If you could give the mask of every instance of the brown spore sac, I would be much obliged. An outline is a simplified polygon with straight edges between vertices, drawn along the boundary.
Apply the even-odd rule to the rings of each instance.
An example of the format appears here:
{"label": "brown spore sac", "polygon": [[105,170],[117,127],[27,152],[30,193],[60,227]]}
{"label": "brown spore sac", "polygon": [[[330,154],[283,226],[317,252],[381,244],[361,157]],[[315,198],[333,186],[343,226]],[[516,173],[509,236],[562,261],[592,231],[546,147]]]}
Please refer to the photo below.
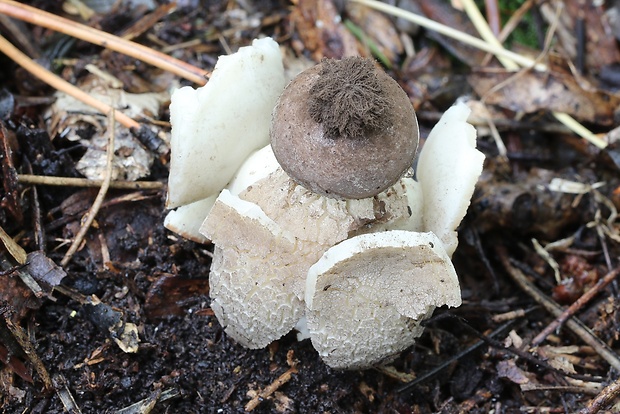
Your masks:
{"label": "brown spore sac", "polygon": [[274,109],[270,134],[274,155],[283,169],[294,181],[315,193],[329,197],[344,199],[359,199],[375,196],[397,182],[412,165],[418,142],[418,125],[411,102],[398,83],[368,59],[349,58],[342,60],[326,60],[300,74],[285,88]]}

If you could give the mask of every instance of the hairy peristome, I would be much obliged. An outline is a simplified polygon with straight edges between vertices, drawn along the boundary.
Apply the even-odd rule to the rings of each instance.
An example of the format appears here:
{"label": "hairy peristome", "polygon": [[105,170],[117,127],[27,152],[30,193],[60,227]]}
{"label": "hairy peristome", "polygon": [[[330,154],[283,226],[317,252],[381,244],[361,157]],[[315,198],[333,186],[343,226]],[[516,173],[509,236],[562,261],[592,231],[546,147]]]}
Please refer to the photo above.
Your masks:
{"label": "hairy peristome", "polygon": [[323,59],[320,75],[309,91],[309,107],[310,115],[315,122],[322,124],[326,136],[333,139],[344,137],[354,139],[363,138],[365,132],[370,132],[389,127],[390,123],[388,109],[390,102],[390,98],[377,75],[373,61],[367,58],[355,57],[348,57],[341,60],[333,59]]}

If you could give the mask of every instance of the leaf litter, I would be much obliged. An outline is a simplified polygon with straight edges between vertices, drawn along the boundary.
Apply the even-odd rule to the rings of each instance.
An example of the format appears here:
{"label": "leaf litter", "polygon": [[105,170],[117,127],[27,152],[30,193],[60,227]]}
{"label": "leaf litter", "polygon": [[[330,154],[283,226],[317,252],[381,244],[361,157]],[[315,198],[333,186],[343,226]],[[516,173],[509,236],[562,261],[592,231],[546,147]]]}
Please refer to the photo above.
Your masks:
{"label": "leaf litter", "polygon": [[[161,188],[138,190],[109,189],[74,256],[63,267],[58,266],[95,199],[94,193],[69,185],[27,184],[22,174],[96,179],[166,181],[169,155],[146,147],[125,127],[115,126],[114,166],[108,168],[109,117],[43,85],[19,67],[8,62],[3,73],[2,178],[0,224],[4,232],[0,292],[1,407],[4,412],[245,412],[383,412],[420,413],[615,412],[614,399],[618,394],[619,301],[616,280],[601,281],[618,267],[619,245],[617,210],[620,205],[617,153],[618,62],[618,7],[587,2],[522,2],[512,16],[496,1],[486,1],[485,21],[501,21],[503,32],[494,34],[536,67],[507,68],[484,51],[463,46],[465,36],[454,38],[366,7],[369,1],[249,1],[178,2],[176,9],[161,2],[112,2],[102,9],[87,1],[27,3],[114,34],[136,33],[135,40],[155,50],[163,50],[208,74],[218,55],[232,52],[262,34],[279,40],[292,73],[324,57],[373,56],[382,62],[408,93],[421,121],[422,137],[454,100],[467,95],[479,133],[479,146],[489,158],[464,224],[455,260],[465,304],[429,322],[426,333],[391,366],[379,370],[340,372],[326,368],[308,344],[288,336],[261,350],[245,350],[226,337],[209,307],[207,279],[212,247],[184,240],[163,228],[165,194]],[[58,75],[120,110],[139,108],[127,114],[165,139],[168,132],[167,97],[172,85],[189,83],[166,72],[79,41],[69,41],[37,26],[28,26],[23,37],[3,19],[2,32],[23,49],[46,55]],[[465,1],[439,4],[426,0],[395,3],[474,37],[481,25]],[[84,68],[90,63],[122,82],[113,88]],[[535,347],[532,340],[560,317],[566,319]],[[536,32],[532,43],[520,43],[523,27]],[[10,15],[7,1],[0,1],[0,14]],[[575,302],[571,316],[561,315]],[[511,329],[499,330],[508,318]]]}

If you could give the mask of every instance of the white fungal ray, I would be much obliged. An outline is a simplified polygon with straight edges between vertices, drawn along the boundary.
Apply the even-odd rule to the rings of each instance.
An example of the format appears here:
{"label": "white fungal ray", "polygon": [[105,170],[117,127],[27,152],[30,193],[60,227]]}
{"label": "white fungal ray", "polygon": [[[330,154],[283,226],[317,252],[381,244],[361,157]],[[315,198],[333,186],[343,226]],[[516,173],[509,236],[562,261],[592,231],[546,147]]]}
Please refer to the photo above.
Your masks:
{"label": "white fungal ray", "polygon": [[252,42],[252,46],[240,48],[237,53],[219,58],[211,77],[205,86],[197,89],[183,87],[173,93],[170,106],[172,130],[171,139],[171,157],[167,208],[173,208],[215,195],[231,180],[235,173],[251,153],[269,143],[269,129],[272,109],[285,84],[282,60],[278,44],[269,37]]}
{"label": "white fungal ray", "polygon": [[424,231],[432,231],[441,239],[448,254],[451,257],[458,244],[456,229],[465,215],[477,181],[483,169],[484,154],[476,149],[476,132],[474,127],[466,122],[471,110],[463,103],[458,103],[446,111],[428,137],[420,153],[417,168],[417,177],[422,187],[424,203],[423,216]]}
{"label": "white fungal ray", "polygon": [[164,220],[164,225],[167,229],[176,233],[187,239],[191,240],[198,243],[208,243],[209,240],[199,232],[200,226],[206,215],[210,210],[215,202],[217,195],[211,196],[186,205],[181,206],[174,210],[169,211]]}
{"label": "white fungal ray", "polygon": [[[171,210],[167,215],[164,221],[164,226],[168,229],[190,240],[200,243],[208,243],[211,241],[200,233],[200,227],[217,199],[218,193],[201,200],[185,205],[179,207],[175,210]],[[249,186],[268,175],[279,167],[274,155],[269,144],[261,149],[253,153],[244,163],[237,172],[227,187],[231,193],[237,195]]]}
{"label": "white fungal ray", "polygon": [[420,233],[394,230],[386,232],[361,235],[346,240],[329,249],[308,271],[305,299],[307,323],[313,345],[327,364],[334,368],[366,368],[392,359],[401,351],[412,345],[423,329],[419,323],[430,316],[437,306],[459,306],[461,302],[459,283],[455,270],[440,240],[433,233]]}

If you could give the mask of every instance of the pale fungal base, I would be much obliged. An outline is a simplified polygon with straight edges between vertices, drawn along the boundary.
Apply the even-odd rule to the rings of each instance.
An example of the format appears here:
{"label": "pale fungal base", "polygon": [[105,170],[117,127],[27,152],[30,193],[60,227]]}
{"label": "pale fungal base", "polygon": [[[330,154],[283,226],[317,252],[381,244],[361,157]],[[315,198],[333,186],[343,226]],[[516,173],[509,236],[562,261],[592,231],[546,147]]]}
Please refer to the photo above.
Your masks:
{"label": "pale fungal base", "polygon": [[[303,315],[304,305],[291,288],[293,281],[301,273],[306,271],[300,258],[304,254],[298,250],[303,246],[288,232],[283,230],[256,205],[231,194],[228,190],[223,190],[200,230],[216,244],[210,275],[210,294],[212,298],[211,306],[226,332],[238,342],[249,348],[262,348],[289,332]],[[310,250],[306,254],[320,256],[320,252]]]}
{"label": "pale fungal base", "polygon": [[223,190],[201,228],[201,232],[216,244],[210,276],[211,306],[227,334],[243,345],[252,348],[263,347],[287,333],[298,323],[305,310],[303,302],[306,286],[306,273],[327,249],[350,236],[350,232],[358,230],[370,223],[408,218],[407,198],[404,192],[405,185],[400,183],[374,198],[361,200],[336,200],[316,195],[293,181],[279,168],[268,176],[252,184],[237,197],[228,190]]}

